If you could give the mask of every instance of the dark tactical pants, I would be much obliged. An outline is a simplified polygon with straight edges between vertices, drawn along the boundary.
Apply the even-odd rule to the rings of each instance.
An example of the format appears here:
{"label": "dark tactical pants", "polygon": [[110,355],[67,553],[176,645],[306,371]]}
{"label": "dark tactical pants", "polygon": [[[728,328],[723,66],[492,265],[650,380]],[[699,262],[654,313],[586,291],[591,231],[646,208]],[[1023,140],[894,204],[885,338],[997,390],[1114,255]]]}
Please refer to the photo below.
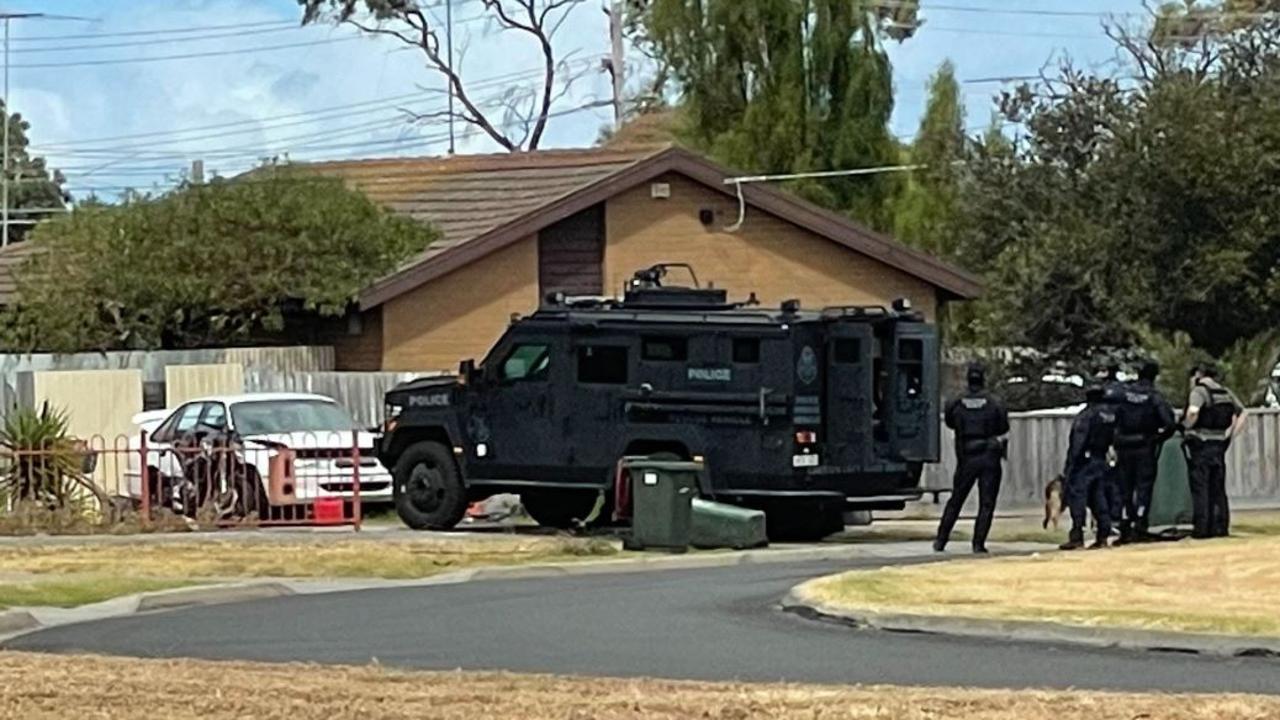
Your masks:
{"label": "dark tactical pants", "polygon": [[1188,454],[1189,482],[1193,505],[1193,538],[1226,537],[1229,532],[1229,509],[1225,486],[1225,455],[1228,443],[1217,441],[1192,441],[1187,442]]}
{"label": "dark tactical pants", "polygon": [[1110,470],[1104,458],[1088,459],[1078,467],[1073,468],[1070,476],[1066,480],[1064,489],[1072,521],[1070,539],[1082,541],[1087,523],[1087,513],[1092,511],[1097,525],[1097,539],[1104,542],[1111,532],[1110,502],[1112,493],[1109,480]]}
{"label": "dark tactical pants", "polygon": [[1122,508],[1125,514],[1120,522],[1123,535],[1128,536],[1131,532],[1140,536],[1146,534],[1148,527],[1148,520],[1158,468],[1158,453],[1157,444],[1153,441],[1139,445],[1122,448],[1118,451],[1118,470],[1120,491],[1123,501],[1122,505],[1112,507],[1112,514],[1118,517]]}
{"label": "dark tactical pants", "polygon": [[975,484],[979,487],[979,508],[975,524],[972,544],[974,548],[983,548],[991,527],[1002,477],[1001,455],[995,451],[986,451],[977,454],[962,456],[953,479],[953,491],[944,509],[938,531],[937,540],[942,546],[947,543],[962,509]]}

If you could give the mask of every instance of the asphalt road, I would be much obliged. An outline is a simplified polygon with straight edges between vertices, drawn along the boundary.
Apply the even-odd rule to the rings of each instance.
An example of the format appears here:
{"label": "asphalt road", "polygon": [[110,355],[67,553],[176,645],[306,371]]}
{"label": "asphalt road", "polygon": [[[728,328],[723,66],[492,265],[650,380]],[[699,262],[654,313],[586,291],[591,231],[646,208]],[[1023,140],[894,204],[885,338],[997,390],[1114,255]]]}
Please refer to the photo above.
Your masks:
{"label": "asphalt road", "polygon": [[1007,687],[1060,687],[1176,691],[1280,693],[1280,661],[1097,650],[857,630],[805,620],[779,611],[775,603],[797,582],[847,567],[851,564],[760,565],[686,571],[666,571],[537,580],[489,581],[458,585],[297,596],[128,617],[51,629],[6,642],[9,649],[63,652],[80,651],[150,657],[190,657],[363,664],[370,662],[429,669],[483,669],[613,676],[649,676],[711,680],[794,681]]}

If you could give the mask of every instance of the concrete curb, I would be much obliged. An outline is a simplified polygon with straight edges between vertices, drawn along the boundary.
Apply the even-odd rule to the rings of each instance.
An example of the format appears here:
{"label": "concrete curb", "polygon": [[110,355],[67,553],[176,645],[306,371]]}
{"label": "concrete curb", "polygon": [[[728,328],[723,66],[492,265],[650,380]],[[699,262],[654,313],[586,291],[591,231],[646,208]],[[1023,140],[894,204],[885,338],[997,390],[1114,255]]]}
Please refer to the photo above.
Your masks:
{"label": "concrete curb", "polygon": [[135,612],[147,612],[193,606],[220,604],[278,597],[296,594],[291,588],[277,582],[255,582],[253,583],[219,584],[198,586],[146,593],[139,596]]}
{"label": "concrete curb", "polygon": [[930,634],[1022,642],[1077,645],[1088,647],[1206,655],[1224,657],[1257,657],[1280,658],[1280,638],[1260,638],[1192,633],[1069,626],[1050,622],[992,620],[973,618],[886,613],[836,608],[807,598],[802,584],[791,591],[781,604],[783,610],[809,619],[836,623],[856,628],[867,628],[890,632]]}
{"label": "concrete curb", "polygon": [[40,623],[31,613],[21,610],[0,611],[0,635],[28,631],[40,627]]}

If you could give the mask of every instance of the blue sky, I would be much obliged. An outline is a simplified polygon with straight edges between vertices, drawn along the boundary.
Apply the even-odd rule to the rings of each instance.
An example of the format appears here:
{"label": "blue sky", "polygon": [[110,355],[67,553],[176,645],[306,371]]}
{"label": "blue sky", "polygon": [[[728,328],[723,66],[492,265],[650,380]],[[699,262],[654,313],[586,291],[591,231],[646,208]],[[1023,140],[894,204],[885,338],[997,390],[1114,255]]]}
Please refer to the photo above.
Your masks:
{"label": "blue sky", "polygon": [[[11,104],[31,121],[33,146],[69,175],[72,191],[112,196],[125,187],[161,189],[176,181],[194,158],[203,158],[209,171],[233,174],[273,155],[303,160],[382,155],[431,155],[445,152],[445,127],[436,121],[414,127],[403,122],[402,108],[429,112],[443,104],[440,94],[422,91],[443,86],[414,53],[385,38],[361,38],[348,28],[290,26],[300,18],[295,0],[0,0],[0,9],[11,12],[36,11],[88,17],[94,20],[17,20],[12,25]],[[923,108],[927,79],[945,59],[953,60],[962,79],[1033,74],[1048,61],[1065,53],[1086,65],[1102,65],[1114,59],[1114,50],[1100,30],[1103,14],[1141,12],[1140,0],[924,0],[925,27],[909,41],[891,46],[897,92],[894,132],[909,138]],[[536,48],[518,37],[497,34],[481,20],[479,0],[455,0],[457,46],[467,78],[496,78],[477,89],[476,97],[489,104],[533,83],[520,75],[538,69]],[[588,0],[573,11],[556,41],[581,76],[558,107],[565,111],[609,95],[608,79],[596,69],[609,44],[600,0]],[[544,148],[590,145],[612,116],[607,109],[592,109],[553,118]],[[989,118],[994,84],[965,84],[970,126],[984,125]],[[494,151],[498,148],[482,137],[463,137],[458,148],[464,152]],[[201,57],[120,63],[114,61],[205,54]],[[1039,15],[1034,11],[1069,11],[1073,16]],[[157,32],[191,28],[189,33]]]}

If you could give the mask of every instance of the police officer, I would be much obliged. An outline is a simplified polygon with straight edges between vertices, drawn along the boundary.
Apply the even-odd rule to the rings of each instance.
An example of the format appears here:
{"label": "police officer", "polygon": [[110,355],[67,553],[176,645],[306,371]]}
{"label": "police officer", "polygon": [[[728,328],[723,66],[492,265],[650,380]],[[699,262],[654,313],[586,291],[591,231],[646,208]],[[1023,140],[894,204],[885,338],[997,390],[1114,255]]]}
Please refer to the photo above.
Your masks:
{"label": "police officer", "polygon": [[1122,504],[1112,508],[1113,515],[1118,516],[1124,510],[1120,523],[1122,543],[1142,540],[1147,536],[1149,511],[1156,479],[1160,448],[1176,429],[1176,422],[1170,405],[1154,385],[1159,373],[1159,365],[1151,360],[1141,365],[1137,380],[1121,388],[1120,402],[1117,406],[1118,425],[1115,443]]}
{"label": "police officer", "polygon": [[1009,432],[1008,414],[1000,400],[985,391],[985,369],[977,363],[970,365],[967,371],[968,390],[963,396],[953,400],[945,410],[945,424],[954,431],[958,464],[953,481],[953,491],[944,510],[933,547],[936,552],[944,551],[959,515],[974,485],[978,484],[979,506],[971,547],[975,553],[987,553],[985,543],[992,523],[1002,476],[1002,460],[1005,448],[1004,436]]}
{"label": "police officer", "polygon": [[1092,511],[1097,525],[1097,539],[1091,548],[1106,548],[1111,529],[1107,476],[1108,470],[1107,456],[1112,447],[1117,423],[1116,414],[1105,401],[1105,391],[1102,385],[1093,384],[1086,391],[1087,407],[1077,416],[1072,426],[1064,477],[1066,481],[1064,488],[1073,524],[1067,542],[1059,547],[1063,550],[1074,550],[1084,547],[1084,531],[1087,518],[1086,511]]}
{"label": "police officer", "polygon": [[[1124,400],[1125,384],[1119,378],[1120,366],[1116,361],[1104,360],[1098,363],[1095,372],[1095,381],[1103,387],[1103,404],[1118,416],[1120,407]],[[1118,520],[1126,504],[1119,470],[1117,449],[1113,447],[1107,458],[1107,471],[1104,482],[1104,490],[1107,495],[1112,521]]]}
{"label": "police officer", "polygon": [[1192,388],[1184,421],[1190,487],[1193,504],[1193,538],[1226,537],[1229,531],[1229,510],[1225,487],[1225,454],[1232,438],[1241,430],[1244,421],[1243,408],[1237,397],[1217,381],[1218,371],[1212,364],[1205,364],[1196,369],[1192,377]]}

